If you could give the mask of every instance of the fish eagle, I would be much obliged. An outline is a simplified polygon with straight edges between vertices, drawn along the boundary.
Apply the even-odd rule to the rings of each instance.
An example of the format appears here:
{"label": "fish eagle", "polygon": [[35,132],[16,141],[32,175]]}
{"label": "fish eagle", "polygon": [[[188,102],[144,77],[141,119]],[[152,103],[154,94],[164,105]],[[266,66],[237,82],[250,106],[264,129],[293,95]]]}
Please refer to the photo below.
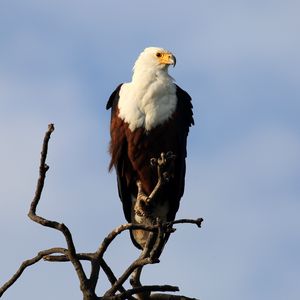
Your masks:
{"label": "fish eagle", "polygon": [[[110,170],[114,167],[116,171],[119,196],[122,202],[125,217],[129,223],[148,224],[158,218],[163,221],[173,221],[178,210],[180,201],[184,191],[186,164],[185,160],[187,155],[187,138],[190,126],[194,124],[191,99],[188,93],[175,84],[173,79],[168,73],[168,67],[176,64],[176,58],[171,52],[161,48],[149,47],[140,54],[133,67],[133,74],[131,82],[120,84],[111,95],[105,109],[111,109],[111,116],[110,131],[111,139],[109,149],[111,155]],[[146,195],[150,195],[157,183],[157,171],[150,163],[150,159],[159,157],[163,153],[173,153],[175,157],[173,163],[173,175],[169,182],[163,186],[158,195],[149,208],[142,213],[137,208],[137,195],[141,190]],[[132,230],[130,235],[135,246],[141,249],[145,246],[148,233],[142,230]]]}

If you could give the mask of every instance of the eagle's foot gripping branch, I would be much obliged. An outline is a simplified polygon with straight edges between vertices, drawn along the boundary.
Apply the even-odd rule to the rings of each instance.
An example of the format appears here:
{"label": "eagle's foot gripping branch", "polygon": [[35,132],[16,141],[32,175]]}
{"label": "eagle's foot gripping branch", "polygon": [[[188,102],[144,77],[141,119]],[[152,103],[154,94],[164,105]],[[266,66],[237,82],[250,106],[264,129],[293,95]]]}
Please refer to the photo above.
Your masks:
{"label": "eagle's foot gripping branch", "polygon": [[140,206],[142,210],[144,206],[145,210],[151,209],[151,205],[155,200],[158,193],[164,184],[168,183],[174,176],[174,163],[176,156],[170,151],[166,153],[161,153],[159,158],[151,158],[150,162],[151,166],[157,168],[157,183],[150,195],[146,195],[143,189],[141,181],[138,179],[136,183],[138,188],[137,201],[141,202]]}
{"label": "eagle's foot gripping branch", "polygon": [[155,201],[156,197],[158,193],[161,189],[163,185],[168,183],[174,176],[174,162],[176,157],[171,150],[166,153],[162,152],[158,158],[151,158],[150,162],[151,166],[157,168],[157,183],[150,195],[146,195],[143,189],[141,181],[139,180],[136,182],[138,190],[136,201],[134,205],[134,210],[136,215],[140,217],[144,217],[151,218],[152,214],[152,207]]}
{"label": "eagle's foot gripping branch", "polygon": [[142,188],[142,184],[140,180],[137,181],[138,192],[136,200],[134,206],[134,210],[136,215],[140,217],[150,217],[151,213],[151,198],[145,194]]}

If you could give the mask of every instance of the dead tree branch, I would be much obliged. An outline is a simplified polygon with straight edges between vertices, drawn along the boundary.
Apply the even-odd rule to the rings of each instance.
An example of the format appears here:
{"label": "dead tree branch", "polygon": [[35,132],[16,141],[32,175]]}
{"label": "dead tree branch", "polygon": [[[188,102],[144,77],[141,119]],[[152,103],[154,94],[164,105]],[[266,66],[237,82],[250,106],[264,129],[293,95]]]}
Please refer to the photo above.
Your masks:
{"label": "dead tree branch", "polygon": [[[191,300],[193,299],[178,295],[151,293],[154,292],[172,292],[179,291],[178,287],[166,285],[158,285],[142,286],[139,280],[141,271],[144,266],[150,264],[158,263],[165,241],[165,236],[170,234],[175,231],[173,225],[186,223],[195,224],[201,228],[202,218],[194,220],[190,219],[184,219],[163,223],[159,221],[153,225],[131,224],[125,224],[117,227],[104,239],[95,252],[89,253],[77,253],[73,240],[71,232],[65,224],[43,218],[36,213],[38,205],[40,201],[45,182],[46,174],[50,167],[46,163],[49,141],[54,129],[54,125],[50,123],[44,137],[40,160],[39,173],[35,194],[30,206],[28,217],[33,221],[41,225],[57,230],[63,234],[67,246],[66,248],[58,247],[41,251],[34,257],[24,261],[16,272],[0,289],[0,297],[18,280],[26,268],[38,262],[42,259],[49,262],[71,262],[77,275],[83,296],[83,300],[116,300],[127,299],[136,300],[135,295],[140,299],[176,299]],[[149,237],[141,255],[117,278],[109,266],[103,258],[108,248],[118,235],[127,230],[143,230],[149,232]],[[157,166],[159,175],[158,183],[148,199],[155,198],[155,195],[160,186],[169,180],[171,176],[165,166],[166,159],[172,161],[174,157],[172,153],[165,155],[163,153],[159,159],[151,161],[153,165]],[[106,291],[102,297],[97,296],[95,291],[98,283],[100,270],[103,270],[112,286]],[[91,270],[89,276],[84,271],[81,261],[89,261],[91,264]],[[133,288],[126,290],[123,285],[131,275],[131,281]]]}
{"label": "dead tree branch", "polygon": [[36,263],[45,257],[45,256],[50,255],[54,253],[66,253],[68,249],[60,248],[53,248],[45,250],[39,252],[36,256],[30,259],[24,261],[16,272],[0,289],[0,297],[4,294],[6,290],[16,282],[22,274],[26,268]]}
{"label": "dead tree branch", "polygon": [[131,289],[121,294],[110,298],[112,300],[118,300],[127,299],[129,295],[130,296],[144,292],[149,292],[149,293],[158,291],[165,292],[175,292],[179,291],[179,288],[175,286],[165,285],[161,286],[157,285],[153,285],[151,286],[144,286]]}

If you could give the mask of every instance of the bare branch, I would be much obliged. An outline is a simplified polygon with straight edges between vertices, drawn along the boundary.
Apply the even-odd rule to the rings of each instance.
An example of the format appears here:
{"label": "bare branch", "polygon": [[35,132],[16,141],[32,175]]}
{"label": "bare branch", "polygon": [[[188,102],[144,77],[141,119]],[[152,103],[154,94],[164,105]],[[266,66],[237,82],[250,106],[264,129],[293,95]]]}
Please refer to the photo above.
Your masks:
{"label": "bare branch", "polygon": [[41,154],[39,172],[40,170],[40,177],[39,177],[36,189],[34,198],[31,204],[29,214],[30,215],[34,216],[36,212],[36,209],[40,199],[44,185],[45,178],[46,176],[46,172],[48,171],[49,167],[46,163],[47,154],[48,150],[48,145],[51,135],[55,128],[54,129],[54,124],[48,124],[48,129],[46,133],[44,138],[43,143]]}
{"label": "bare branch", "polygon": [[[112,287],[112,288],[107,291],[104,296],[108,296],[113,295],[118,289],[120,284],[121,286],[129,277],[136,268],[149,264],[156,263],[149,258],[151,257],[148,257],[143,259],[138,259],[133,262],[126,270],[123,274],[115,283]],[[156,262],[158,262],[157,260]]]}
{"label": "bare branch", "polygon": [[114,295],[114,294],[119,288],[119,286],[123,284],[129,277],[133,272],[140,271],[134,276],[133,280],[133,284],[131,281],[131,284],[135,286],[133,287],[138,287],[140,286],[139,277],[142,267],[148,264],[152,264],[157,263],[160,261],[154,259],[149,255],[155,241],[155,237],[153,233],[152,232],[149,236],[147,243],[144,248],[141,254],[125,271],[109,290],[106,292],[104,296],[109,296]]}
{"label": "bare branch", "polygon": [[[100,266],[102,267],[112,285],[116,283],[117,279],[109,267],[102,258],[105,252],[114,239],[125,230],[136,229],[142,229],[148,231],[152,231],[157,230],[157,226],[144,225],[140,224],[135,224],[130,223],[124,224],[119,226],[112,231],[103,241],[100,245],[98,249],[94,254],[91,270],[90,281],[90,286],[95,288],[98,280],[100,270]],[[116,290],[122,291],[124,290],[122,286],[123,282],[122,283],[118,282]]]}
{"label": "bare branch", "polygon": [[6,290],[16,282],[16,281],[22,274],[26,268],[36,263],[46,256],[55,253],[66,253],[67,251],[67,249],[56,247],[58,248],[53,248],[41,251],[34,257],[30,259],[24,261],[21,265],[17,271],[0,289],[0,298]]}
{"label": "bare branch", "polygon": [[46,173],[50,167],[46,164],[46,160],[48,151],[48,145],[51,135],[54,130],[54,125],[49,123],[48,128],[44,138],[41,155],[39,171],[39,176],[36,189],[35,195],[30,206],[28,217],[33,221],[41,225],[55,229],[59,231],[64,235],[68,248],[68,256],[76,271],[80,284],[81,290],[83,291],[88,289],[88,285],[87,278],[85,274],[82,266],[77,256],[71,233],[65,224],[54,221],[51,221],[36,215],[36,210],[40,200],[43,189],[46,176]]}
{"label": "bare branch", "polygon": [[[100,270],[100,266],[102,268],[111,284],[112,286],[117,280],[116,276],[114,274],[103,258],[97,261],[95,261],[94,256],[95,258],[95,253],[77,253],[78,260],[82,260],[89,261],[93,264],[95,264],[94,268],[96,269],[96,268]],[[68,255],[47,255],[43,257],[44,260],[50,262],[70,262]],[[96,283],[97,285],[99,270],[97,274],[98,275],[91,274],[90,278],[90,282],[91,288],[96,288]],[[125,290],[122,285],[120,285],[119,290],[120,292],[124,292]],[[95,279],[94,276],[98,276]]]}
{"label": "bare branch", "polygon": [[[70,260],[68,256],[68,254],[64,255],[48,255],[42,258],[46,261],[51,262],[70,262]],[[79,260],[84,260],[89,261],[93,260],[94,253],[77,253],[76,255]]]}
{"label": "bare branch", "polygon": [[199,218],[195,220],[193,219],[181,219],[166,223],[168,224],[166,225],[170,224],[173,225],[178,224],[182,224],[186,223],[195,224],[197,225],[197,227],[201,228],[202,222],[204,221],[203,218]]}
{"label": "bare branch", "polygon": [[165,285],[150,285],[148,286],[143,286],[131,289],[123,293],[109,298],[111,300],[118,300],[127,299],[129,295],[130,296],[147,292],[154,292],[158,291],[163,292],[175,292],[179,291],[179,288],[175,286]]}
{"label": "bare branch", "polygon": [[179,295],[162,294],[158,293],[153,293],[155,294],[151,294],[150,299],[157,300],[199,300],[195,298],[190,298],[185,296]]}
{"label": "bare branch", "polygon": [[147,225],[139,224],[127,223],[129,224],[124,224],[119,226],[112,231],[103,241],[99,247],[96,253],[96,257],[102,257],[107,249],[108,247],[115,238],[124,231],[127,230],[134,230],[141,229],[143,230],[152,232],[157,230],[159,226],[155,225]]}

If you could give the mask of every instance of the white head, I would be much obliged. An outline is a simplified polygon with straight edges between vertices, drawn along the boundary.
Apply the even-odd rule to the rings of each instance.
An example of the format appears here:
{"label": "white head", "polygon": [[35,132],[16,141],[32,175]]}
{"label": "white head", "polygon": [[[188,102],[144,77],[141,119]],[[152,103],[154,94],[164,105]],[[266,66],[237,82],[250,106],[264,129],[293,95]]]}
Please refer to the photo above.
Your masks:
{"label": "white head", "polygon": [[175,66],[176,62],[175,56],[170,52],[164,49],[155,47],[148,47],[139,56],[133,68],[134,73],[131,82],[123,84],[119,93],[120,97],[118,104],[119,110],[119,117],[129,124],[130,131],[134,131],[136,128],[143,127],[148,131],[162,123],[170,118],[174,112],[177,104],[176,87],[174,80],[168,73],[168,66],[171,65]]}
{"label": "white head", "polygon": [[175,66],[176,63],[176,59],[174,55],[169,51],[162,48],[154,47],[147,47],[149,48],[145,48],[143,52],[139,55],[138,59],[137,59],[133,68],[134,73],[145,72],[158,72],[163,71],[167,72],[169,65],[171,65]]}

